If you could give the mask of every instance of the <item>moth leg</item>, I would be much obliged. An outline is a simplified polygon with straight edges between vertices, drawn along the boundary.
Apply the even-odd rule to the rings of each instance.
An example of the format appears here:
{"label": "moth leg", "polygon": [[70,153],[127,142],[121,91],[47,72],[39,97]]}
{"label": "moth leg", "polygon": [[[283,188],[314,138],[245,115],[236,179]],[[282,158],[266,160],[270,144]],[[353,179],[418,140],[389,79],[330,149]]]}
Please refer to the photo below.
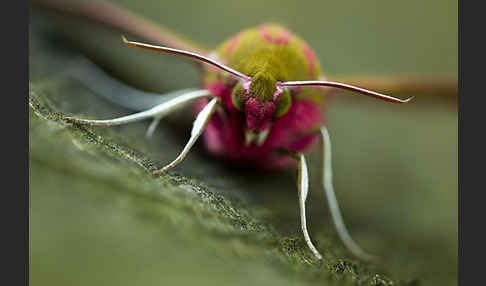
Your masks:
{"label": "moth leg", "polygon": [[367,261],[377,260],[378,258],[363,251],[351,237],[344,223],[337,200],[335,194],[332,181],[331,151],[331,145],[329,133],[326,127],[322,127],[320,130],[323,142],[323,166],[322,170],[323,174],[323,185],[328,202],[329,207],[335,228],[341,240],[346,247],[353,255],[362,260]]}
{"label": "moth leg", "polygon": [[304,235],[305,242],[313,254],[318,260],[322,261],[322,256],[317,250],[313,244],[308,233],[306,222],[306,211],[305,204],[308,192],[309,187],[309,183],[308,172],[306,161],[304,155],[301,153],[297,153],[296,156],[298,160],[298,173],[297,178],[298,192],[300,212],[301,222],[301,228]]}
{"label": "moth leg", "polygon": [[[82,119],[70,117],[66,117],[65,120],[67,122],[85,125],[94,126],[108,126],[125,124],[142,120],[149,118],[155,118],[159,120],[164,116],[174,110],[178,107],[188,102],[197,98],[209,96],[210,95],[209,91],[205,90],[198,90],[189,92],[169,100],[150,109],[137,113],[112,119],[102,120],[96,120]],[[155,126],[152,128],[155,129]]]}
{"label": "moth leg", "polygon": [[161,118],[155,117],[147,129],[146,134],[146,138],[149,139],[152,137],[155,130],[159,123]]}
{"label": "moth leg", "polygon": [[191,133],[191,137],[182,151],[174,161],[162,168],[153,172],[153,176],[160,176],[164,172],[174,167],[182,161],[185,157],[198,138],[202,133],[210,120],[212,115],[214,112],[220,99],[215,97],[200,111],[197,117],[193,123],[193,127]]}

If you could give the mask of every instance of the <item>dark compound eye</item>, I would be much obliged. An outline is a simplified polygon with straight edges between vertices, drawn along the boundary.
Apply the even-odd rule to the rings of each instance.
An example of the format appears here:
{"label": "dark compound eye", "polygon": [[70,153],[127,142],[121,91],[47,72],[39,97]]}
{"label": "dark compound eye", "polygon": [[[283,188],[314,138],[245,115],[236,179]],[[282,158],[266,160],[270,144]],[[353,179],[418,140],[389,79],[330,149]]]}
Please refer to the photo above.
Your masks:
{"label": "dark compound eye", "polygon": [[289,91],[285,89],[284,89],[277,99],[275,103],[275,108],[274,117],[280,117],[286,114],[288,111],[291,105],[291,96]]}
{"label": "dark compound eye", "polygon": [[236,109],[240,111],[244,111],[244,107],[247,100],[247,95],[242,83],[240,82],[233,88],[232,93],[232,101],[233,105]]}

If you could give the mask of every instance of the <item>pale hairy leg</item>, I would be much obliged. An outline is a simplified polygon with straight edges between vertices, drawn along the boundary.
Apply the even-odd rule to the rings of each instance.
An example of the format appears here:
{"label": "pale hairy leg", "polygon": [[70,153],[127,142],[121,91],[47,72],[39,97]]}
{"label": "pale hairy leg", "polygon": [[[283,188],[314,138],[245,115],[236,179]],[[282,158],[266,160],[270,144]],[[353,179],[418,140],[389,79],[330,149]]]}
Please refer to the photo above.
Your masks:
{"label": "pale hairy leg", "polygon": [[363,251],[351,237],[344,223],[338,203],[335,194],[332,179],[331,152],[331,145],[329,133],[326,127],[322,127],[320,131],[323,142],[323,164],[322,168],[323,176],[323,185],[326,197],[327,197],[329,207],[335,228],[341,240],[346,247],[353,255],[362,260],[367,261],[377,260],[379,258]]}
{"label": "pale hairy leg", "polygon": [[298,174],[297,178],[298,192],[300,212],[301,224],[301,228],[304,235],[305,242],[313,254],[318,260],[322,260],[322,256],[315,247],[312,242],[308,233],[306,221],[306,211],[305,204],[309,188],[309,180],[307,164],[304,155],[299,152],[296,156],[298,160]]}

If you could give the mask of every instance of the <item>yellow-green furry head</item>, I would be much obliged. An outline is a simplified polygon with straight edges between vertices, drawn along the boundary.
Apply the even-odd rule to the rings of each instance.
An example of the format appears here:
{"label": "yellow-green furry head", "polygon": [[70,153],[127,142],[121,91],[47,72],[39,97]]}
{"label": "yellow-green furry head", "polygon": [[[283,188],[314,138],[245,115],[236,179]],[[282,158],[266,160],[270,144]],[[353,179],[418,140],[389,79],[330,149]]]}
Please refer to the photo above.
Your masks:
{"label": "yellow-green furry head", "polygon": [[296,36],[280,25],[272,24],[267,24],[242,31],[219,46],[217,50],[218,58],[223,61],[229,66],[251,77],[255,76],[258,73],[264,73],[278,81],[313,80],[317,79],[321,74],[320,65],[307,44],[303,40]]}

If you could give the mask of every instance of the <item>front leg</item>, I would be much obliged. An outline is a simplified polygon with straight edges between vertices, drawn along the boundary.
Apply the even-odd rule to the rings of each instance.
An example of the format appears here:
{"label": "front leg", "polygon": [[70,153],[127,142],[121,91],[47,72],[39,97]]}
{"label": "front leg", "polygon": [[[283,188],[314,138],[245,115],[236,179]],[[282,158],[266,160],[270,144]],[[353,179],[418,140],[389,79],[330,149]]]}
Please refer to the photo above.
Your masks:
{"label": "front leg", "polygon": [[[161,118],[170,112],[174,110],[179,106],[198,98],[210,96],[210,93],[206,90],[197,90],[181,95],[155,107],[145,111],[113,119],[103,120],[98,120],[82,119],[70,117],[65,118],[65,121],[77,124],[95,126],[108,126],[125,124],[142,120],[149,118],[154,118],[154,120],[150,126],[147,133],[150,136]],[[190,138],[183,150],[174,161],[162,168],[153,172],[154,177],[160,176],[164,172],[174,167],[182,161],[188,153],[191,148],[204,130],[221,99],[214,97],[210,101],[197,116],[193,124]]]}
{"label": "front leg", "polygon": [[191,101],[198,98],[211,96],[208,90],[195,90],[178,96],[145,111],[140,112],[133,114],[112,119],[101,120],[97,120],[83,119],[71,117],[66,117],[65,121],[69,123],[74,123],[82,125],[97,126],[104,126],[121,125],[138,121],[143,120],[149,118],[155,118],[160,120],[163,117],[176,109],[180,106],[186,104]]}
{"label": "front leg", "polygon": [[[331,152],[331,146],[330,137],[326,127],[321,127],[319,132],[323,142],[323,148],[322,153],[323,157],[322,172],[322,181],[330,212],[333,220],[334,226],[341,240],[347,249],[356,257],[364,261],[376,261],[380,259],[363,251],[350,235],[344,223],[334,190],[332,179]],[[317,250],[313,244],[308,233],[306,222],[306,213],[305,204],[308,193],[309,185],[309,180],[307,164],[303,154],[287,150],[282,150],[284,154],[291,156],[298,161],[298,174],[297,179],[299,203],[300,210],[301,224],[302,231],[307,245],[311,251],[318,260],[322,261],[322,256]]]}
{"label": "front leg", "polygon": [[193,123],[193,127],[191,133],[191,137],[182,151],[174,161],[162,168],[153,172],[153,176],[155,177],[159,176],[166,171],[174,167],[180,163],[185,157],[191,148],[202,133],[209,122],[220,100],[218,97],[214,97],[199,113],[197,117]]}
{"label": "front leg", "polygon": [[322,260],[322,256],[317,250],[313,244],[308,233],[306,222],[306,211],[305,204],[308,192],[309,186],[309,182],[308,171],[306,161],[304,155],[301,153],[299,153],[294,156],[298,159],[298,169],[297,178],[298,192],[300,212],[301,224],[301,228],[307,245],[315,257],[320,261]]}
{"label": "front leg", "polygon": [[335,228],[342,242],[351,253],[358,258],[364,261],[374,261],[378,260],[378,257],[369,254],[363,251],[359,246],[352,238],[347,230],[342,217],[338,203],[336,198],[332,181],[331,151],[331,143],[328,131],[326,127],[321,127],[320,134],[322,138],[323,148],[322,154],[323,156],[322,175],[324,191],[327,198],[329,207]]}
{"label": "front leg", "polygon": [[309,234],[307,229],[306,218],[306,210],[305,203],[307,198],[309,187],[309,180],[307,164],[305,159],[304,154],[288,150],[280,149],[279,153],[293,158],[298,161],[297,170],[297,180],[298,194],[300,214],[301,225],[301,229],[303,233],[305,241],[308,247],[314,256],[321,262],[323,258],[312,242]]}

